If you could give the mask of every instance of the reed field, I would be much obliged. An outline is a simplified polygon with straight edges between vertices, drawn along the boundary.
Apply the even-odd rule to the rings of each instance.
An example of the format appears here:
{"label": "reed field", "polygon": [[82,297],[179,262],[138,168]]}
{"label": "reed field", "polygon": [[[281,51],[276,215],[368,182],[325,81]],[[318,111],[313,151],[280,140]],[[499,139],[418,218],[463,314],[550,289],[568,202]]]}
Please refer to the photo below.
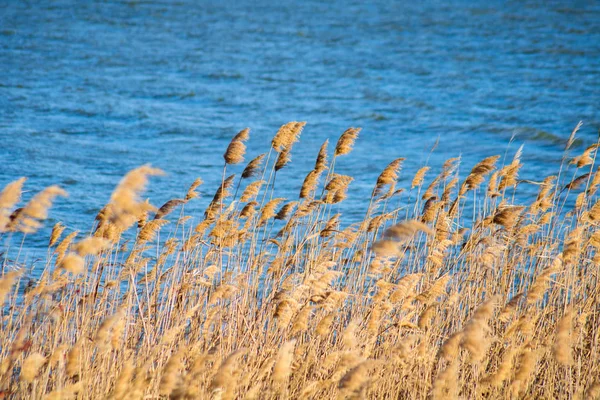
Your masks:
{"label": "reed field", "polygon": [[[424,164],[414,176],[400,175],[405,154],[390,154],[390,162],[375,182],[363,221],[346,221],[341,205],[354,178],[336,172],[336,164],[352,163],[352,151],[361,129],[349,128],[335,142],[323,144],[295,199],[283,199],[278,195],[277,172],[289,165],[293,148],[306,124],[291,122],[280,127],[263,155],[245,156],[250,129],[241,130],[224,150],[222,185],[205,189],[200,178],[181,189],[181,197],[153,206],[143,195],[148,182],[164,172],[145,164],[124,176],[87,232],[77,232],[58,223],[53,227],[40,279],[29,278],[19,250],[41,228],[54,201],[67,201],[65,190],[53,185],[23,201],[24,177],[6,185],[0,195],[0,233],[3,247],[12,257],[4,256],[0,281],[1,320],[0,341],[0,398],[71,399],[481,399],[600,399],[600,203],[598,199],[600,168],[595,161],[598,142],[582,150],[573,148],[579,126],[565,134],[565,153],[552,175],[520,180],[521,150],[507,156],[483,153],[477,165],[464,165],[458,157],[447,160],[439,171]],[[198,201],[199,191],[215,194],[202,215],[187,213],[186,204]],[[533,189],[539,193],[524,205],[522,191]]]}

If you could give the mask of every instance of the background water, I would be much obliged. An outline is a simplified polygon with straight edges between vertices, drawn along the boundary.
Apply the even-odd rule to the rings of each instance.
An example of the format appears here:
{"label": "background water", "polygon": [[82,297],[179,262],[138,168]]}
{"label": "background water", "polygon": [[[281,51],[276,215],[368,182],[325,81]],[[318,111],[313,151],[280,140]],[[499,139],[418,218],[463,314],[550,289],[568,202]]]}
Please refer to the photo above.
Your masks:
{"label": "background water", "polygon": [[[295,196],[323,140],[335,140],[350,125],[364,128],[355,151],[338,162],[338,171],[354,175],[347,212],[351,218],[362,213],[376,177],[392,158],[407,157],[402,177],[407,185],[414,172],[428,161],[436,174],[445,158],[461,155],[465,174],[475,162],[490,155],[507,153],[509,157],[524,143],[522,178],[541,178],[556,171],[566,139],[579,120],[584,120],[579,148],[594,141],[600,124],[600,3],[592,1],[502,1],[492,2],[454,1],[246,1],[31,1],[1,0],[0,5],[0,187],[21,176],[28,176],[25,199],[48,184],[61,184],[71,196],[57,202],[48,225],[59,219],[72,229],[89,230],[94,217],[126,170],[148,162],[167,171],[169,176],[153,180],[148,193],[155,205],[182,195],[195,177],[203,177],[205,199],[197,201],[197,215],[220,181],[222,154],[233,134],[247,126],[252,128],[247,159],[267,151],[270,139],[281,124],[297,119],[309,123],[292,153],[293,161],[278,177],[278,185],[289,199]],[[429,150],[439,136],[440,144],[429,160]],[[39,243],[46,243],[48,236],[38,236]]]}

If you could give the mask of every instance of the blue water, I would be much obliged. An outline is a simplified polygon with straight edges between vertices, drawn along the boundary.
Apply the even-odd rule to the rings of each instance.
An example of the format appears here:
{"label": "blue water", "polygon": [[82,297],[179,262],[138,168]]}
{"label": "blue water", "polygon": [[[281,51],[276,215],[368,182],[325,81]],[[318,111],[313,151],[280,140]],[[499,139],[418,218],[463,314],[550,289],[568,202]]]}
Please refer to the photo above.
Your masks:
{"label": "blue water", "polygon": [[[148,162],[167,171],[168,176],[153,180],[148,195],[156,205],[183,194],[196,176],[205,179],[204,196],[191,211],[199,214],[221,179],[223,151],[232,135],[247,126],[252,128],[247,159],[268,150],[270,138],[283,123],[294,120],[309,121],[301,139],[292,152],[292,163],[278,174],[277,183],[285,197],[294,198],[324,139],[334,140],[350,125],[364,128],[354,153],[339,160],[337,170],[355,177],[349,193],[349,217],[362,213],[378,173],[395,157],[407,157],[402,177],[406,186],[416,170],[428,161],[435,173],[446,158],[462,155],[464,174],[479,160],[493,154],[511,155],[524,143],[522,178],[540,179],[556,171],[566,139],[579,120],[584,120],[577,149],[595,141],[600,122],[600,1],[510,1],[506,2],[370,1],[205,2],[194,0],[170,1],[0,1],[0,186],[20,176],[28,176],[25,199],[49,184],[59,184],[71,194],[68,200],[58,200],[49,224],[61,219],[70,229],[89,230],[95,215],[125,171]],[[440,144],[428,160],[429,150],[438,137]]]}

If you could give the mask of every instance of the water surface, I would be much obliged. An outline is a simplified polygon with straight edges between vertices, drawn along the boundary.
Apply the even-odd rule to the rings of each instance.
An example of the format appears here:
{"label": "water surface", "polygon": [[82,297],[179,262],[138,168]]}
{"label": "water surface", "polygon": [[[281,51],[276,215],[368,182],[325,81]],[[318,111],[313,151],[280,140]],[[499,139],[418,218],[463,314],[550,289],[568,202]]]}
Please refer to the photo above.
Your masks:
{"label": "water surface", "polygon": [[[277,178],[278,186],[289,199],[295,196],[323,140],[334,140],[350,125],[364,128],[353,154],[338,161],[338,171],[354,175],[347,211],[351,219],[362,214],[377,174],[395,157],[407,157],[402,177],[406,185],[416,170],[427,162],[437,171],[446,158],[462,155],[464,173],[481,158],[495,154],[511,156],[523,143],[523,178],[539,179],[556,171],[567,136],[580,119],[584,121],[579,149],[595,140],[600,121],[600,3],[591,1],[552,2],[542,1],[451,2],[331,1],[244,2],[166,1],[4,1],[0,9],[0,161],[0,186],[20,176],[28,176],[25,198],[49,184],[59,184],[70,192],[70,199],[58,201],[49,224],[61,219],[71,229],[89,230],[93,218],[123,174],[130,169],[148,162],[165,170],[169,176],[153,180],[148,194],[156,204],[181,196],[196,177],[204,178],[206,199],[196,202],[198,216],[221,178],[223,152],[231,136],[246,126],[253,128],[247,159],[267,150],[270,139],[281,124],[295,119],[309,122],[292,155],[293,161]],[[429,150],[439,137],[439,146],[430,157]],[[47,235],[36,240],[45,244]]]}

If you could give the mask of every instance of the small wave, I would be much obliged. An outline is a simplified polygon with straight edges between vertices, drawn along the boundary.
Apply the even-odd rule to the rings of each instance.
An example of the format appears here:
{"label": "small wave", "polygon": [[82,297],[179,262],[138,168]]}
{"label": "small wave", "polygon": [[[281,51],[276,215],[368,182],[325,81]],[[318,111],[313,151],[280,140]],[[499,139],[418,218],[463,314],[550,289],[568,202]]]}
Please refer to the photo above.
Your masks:
{"label": "small wave", "polygon": [[210,79],[236,80],[241,79],[242,79],[243,75],[239,73],[218,72],[216,73],[212,73],[206,76]]}
{"label": "small wave", "polygon": [[183,99],[192,98],[196,96],[196,94],[193,90],[188,92],[173,92],[158,94],[154,96],[152,96],[156,99]]}
{"label": "small wave", "polygon": [[194,91],[190,91],[190,92],[184,94],[180,96],[181,99],[192,98],[196,96],[196,93]]}
{"label": "small wave", "polygon": [[78,183],[79,183],[79,181],[73,178],[67,178],[62,180],[62,185],[69,186],[74,185]]}
{"label": "small wave", "polygon": [[73,109],[67,108],[63,108],[59,110],[59,111],[63,113],[80,116],[91,118],[100,115],[96,112],[90,111],[79,108]]}
{"label": "small wave", "polygon": [[356,117],[355,120],[362,120],[369,119],[375,121],[385,121],[389,119],[389,118],[382,114],[376,113],[375,112],[370,114]]}
{"label": "small wave", "polygon": [[[526,127],[519,127],[514,129],[514,133],[531,141],[545,142],[554,145],[563,145],[567,143],[567,138],[550,132],[532,127],[524,126]],[[573,144],[575,146],[581,145],[582,141],[576,138]]]}

